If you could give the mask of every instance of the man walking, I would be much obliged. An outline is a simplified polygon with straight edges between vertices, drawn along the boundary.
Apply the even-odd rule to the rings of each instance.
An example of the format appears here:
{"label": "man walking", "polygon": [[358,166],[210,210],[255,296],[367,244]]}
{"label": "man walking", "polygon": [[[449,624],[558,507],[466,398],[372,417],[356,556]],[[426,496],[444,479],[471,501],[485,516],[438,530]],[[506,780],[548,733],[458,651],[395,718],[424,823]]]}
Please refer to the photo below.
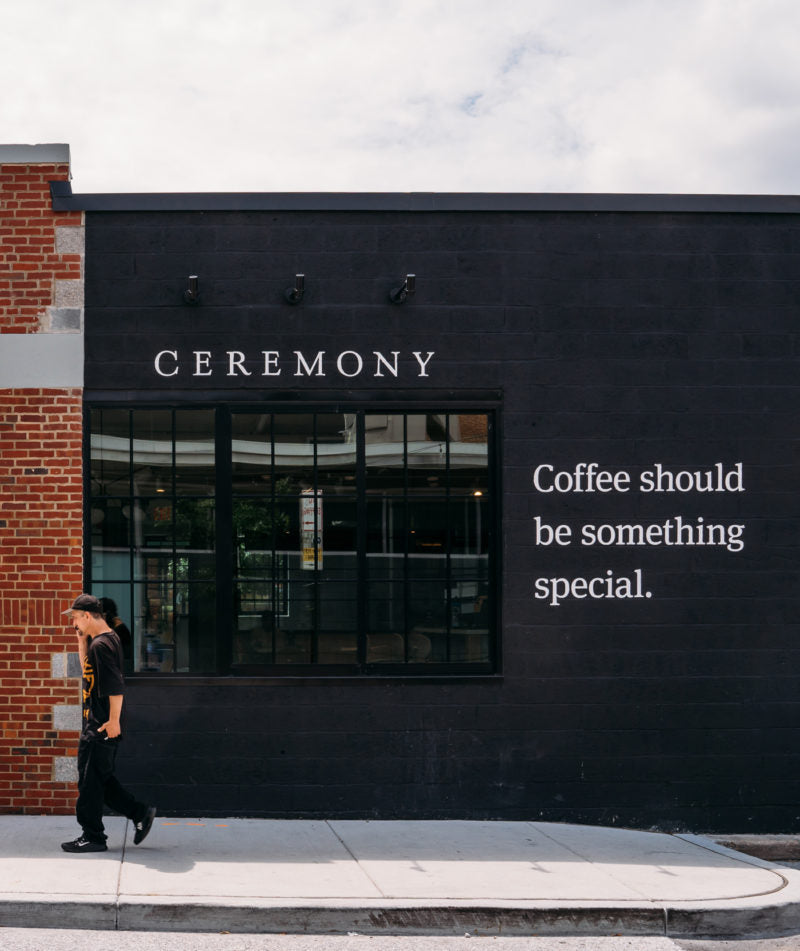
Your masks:
{"label": "man walking", "polygon": [[121,785],[114,775],[115,761],[120,738],[124,688],[122,647],[118,636],[108,627],[100,601],[92,595],[82,593],[65,613],[77,634],[82,671],[82,707],[83,721],[78,753],[78,798],[76,806],[76,817],[83,831],[77,839],[62,844],[62,850],[72,853],[99,852],[107,850],[103,819],[104,804],[130,819],[135,825],[134,844],[140,844],[150,831],[156,811],[153,807],[140,802]]}

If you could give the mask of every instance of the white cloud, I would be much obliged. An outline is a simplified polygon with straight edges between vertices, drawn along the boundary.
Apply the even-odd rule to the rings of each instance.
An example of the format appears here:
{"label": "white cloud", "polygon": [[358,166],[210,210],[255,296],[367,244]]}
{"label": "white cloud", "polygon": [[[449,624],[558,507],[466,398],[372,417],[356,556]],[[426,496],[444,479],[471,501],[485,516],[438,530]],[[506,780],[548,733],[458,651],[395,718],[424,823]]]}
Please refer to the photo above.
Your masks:
{"label": "white cloud", "polygon": [[348,190],[750,192],[798,192],[800,60],[796,55],[800,10],[794,0],[418,0],[295,0],[291,4],[277,0],[81,0],[7,0],[0,42],[0,73],[6,93],[0,103],[0,133],[4,142],[62,141],[71,144],[75,191]]}

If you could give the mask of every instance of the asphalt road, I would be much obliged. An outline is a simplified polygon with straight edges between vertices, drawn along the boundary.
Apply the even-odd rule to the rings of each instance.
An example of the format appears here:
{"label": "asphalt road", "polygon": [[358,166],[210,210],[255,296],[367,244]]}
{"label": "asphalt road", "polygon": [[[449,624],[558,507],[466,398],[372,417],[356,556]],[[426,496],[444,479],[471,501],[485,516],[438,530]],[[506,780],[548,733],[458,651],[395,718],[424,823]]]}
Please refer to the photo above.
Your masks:
{"label": "asphalt road", "polygon": [[199,934],[147,932],[128,932],[28,929],[0,928],[0,951],[82,951],[86,948],[108,947],[116,951],[800,951],[800,935],[755,939],[673,939],[662,937],[471,937],[374,936]]}

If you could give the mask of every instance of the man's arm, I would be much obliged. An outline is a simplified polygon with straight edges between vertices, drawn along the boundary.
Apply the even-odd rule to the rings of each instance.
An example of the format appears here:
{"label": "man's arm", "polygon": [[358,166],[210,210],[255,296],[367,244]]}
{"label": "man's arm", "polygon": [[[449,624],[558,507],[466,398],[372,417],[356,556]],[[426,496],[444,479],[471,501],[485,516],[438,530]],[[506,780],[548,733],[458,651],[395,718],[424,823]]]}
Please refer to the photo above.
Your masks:
{"label": "man's arm", "polygon": [[110,708],[109,720],[98,728],[98,732],[105,732],[108,739],[112,739],[120,736],[121,732],[120,720],[123,702],[123,695],[110,695],[108,699]]}
{"label": "man's arm", "polygon": [[77,634],[79,654],[81,668],[83,671],[84,664],[88,653],[88,649],[90,638],[88,634],[81,634],[79,631]]}

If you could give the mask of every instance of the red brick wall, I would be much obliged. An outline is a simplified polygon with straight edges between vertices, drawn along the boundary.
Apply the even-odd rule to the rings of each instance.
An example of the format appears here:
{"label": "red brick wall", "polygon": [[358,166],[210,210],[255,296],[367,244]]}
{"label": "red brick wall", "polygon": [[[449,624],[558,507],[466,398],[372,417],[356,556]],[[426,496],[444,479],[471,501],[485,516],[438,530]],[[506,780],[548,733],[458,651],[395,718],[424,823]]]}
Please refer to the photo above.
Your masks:
{"label": "red brick wall", "polygon": [[69,167],[65,165],[22,165],[2,164],[0,168],[0,333],[30,333],[38,330],[46,308],[54,302],[54,281],[58,279],[78,279],[81,275],[81,260],[78,254],[57,255],[55,244],[55,226],[60,225],[81,225],[81,214],[77,212],[54,215],[51,208],[49,181],[69,179]]}
{"label": "red brick wall", "polygon": [[[66,813],[74,808],[74,786],[62,776],[55,780],[57,758],[75,756],[77,732],[55,729],[54,708],[61,705],[74,707],[79,701],[77,680],[66,676],[66,653],[75,651],[75,639],[60,614],[82,586],[82,544],[81,389],[42,388],[4,389],[0,378],[0,813]],[[81,279],[81,255],[56,253],[55,230],[57,225],[81,226],[81,214],[55,215],[51,210],[48,182],[68,178],[68,165],[0,165],[0,349],[3,334],[38,333],[46,329],[45,310],[54,304],[55,281]]]}

